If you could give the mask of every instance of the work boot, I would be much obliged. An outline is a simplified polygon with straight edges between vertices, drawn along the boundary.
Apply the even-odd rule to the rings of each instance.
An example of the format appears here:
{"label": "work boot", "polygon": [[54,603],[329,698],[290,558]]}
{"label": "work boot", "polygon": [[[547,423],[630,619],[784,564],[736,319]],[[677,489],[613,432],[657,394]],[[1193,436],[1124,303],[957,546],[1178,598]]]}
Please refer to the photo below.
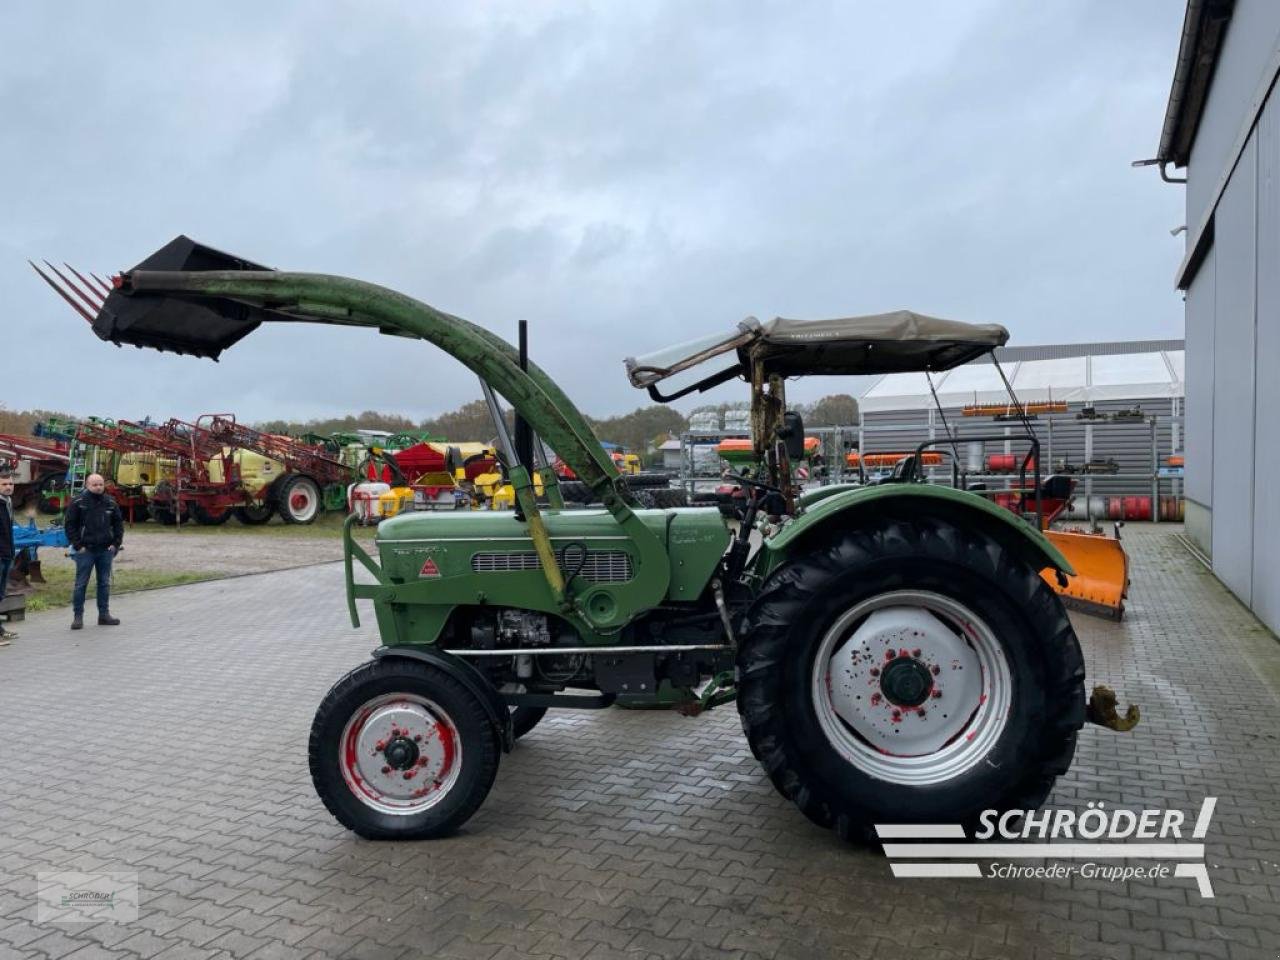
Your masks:
{"label": "work boot", "polygon": [[9,631],[2,627],[0,627],[0,640],[10,641],[18,639],[19,635],[15,632]]}
{"label": "work boot", "polygon": [[83,628],[83,616],[80,614],[75,614],[71,626],[71,630],[79,630]]}
{"label": "work boot", "polygon": [[100,614],[98,618],[98,625],[114,626],[119,625],[121,621],[109,614]]}

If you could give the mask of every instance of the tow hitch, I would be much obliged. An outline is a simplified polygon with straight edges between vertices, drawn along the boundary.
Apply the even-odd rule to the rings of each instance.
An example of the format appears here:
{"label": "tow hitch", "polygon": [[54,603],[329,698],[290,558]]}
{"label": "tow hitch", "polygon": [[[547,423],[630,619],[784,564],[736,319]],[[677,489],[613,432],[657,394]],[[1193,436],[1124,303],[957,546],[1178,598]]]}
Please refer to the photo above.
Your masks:
{"label": "tow hitch", "polygon": [[1129,705],[1123,718],[1117,712],[1117,695],[1113,689],[1105,685],[1095,685],[1087,707],[1086,718],[1089,722],[1120,732],[1131,731],[1140,721],[1140,708],[1134,704]]}

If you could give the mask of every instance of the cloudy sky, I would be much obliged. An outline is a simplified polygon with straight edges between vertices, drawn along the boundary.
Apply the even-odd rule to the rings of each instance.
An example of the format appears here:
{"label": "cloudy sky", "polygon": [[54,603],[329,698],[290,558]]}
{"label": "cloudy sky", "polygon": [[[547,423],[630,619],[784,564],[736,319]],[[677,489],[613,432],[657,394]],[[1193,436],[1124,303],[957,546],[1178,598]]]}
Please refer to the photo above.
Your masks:
{"label": "cloudy sky", "polygon": [[[732,325],[744,315],[819,317],[906,308],[956,319],[1006,324],[1014,344],[1182,336],[1182,309],[1171,280],[1181,252],[1182,190],[1128,164],[1155,152],[1184,9],[1180,0],[859,2],[329,3],[109,4],[15,0],[0,8],[0,404],[129,418],[233,410],[246,419],[325,416],[375,408],[425,417],[479,396],[469,372],[434,348],[358,331],[313,327],[261,330],[213,363],[104,344],[28,270],[28,256],[100,271],[127,268],[179,233],[275,267],[345,274],[388,285],[513,337],[518,319],[530,320],[535,357],[590,414],[622,413],[646,400],[625,382],[622,358]],[[832,384],[797,384],[790,396],[809,401]],[[741,384],[718,389],[715,401],[744,396]]]}

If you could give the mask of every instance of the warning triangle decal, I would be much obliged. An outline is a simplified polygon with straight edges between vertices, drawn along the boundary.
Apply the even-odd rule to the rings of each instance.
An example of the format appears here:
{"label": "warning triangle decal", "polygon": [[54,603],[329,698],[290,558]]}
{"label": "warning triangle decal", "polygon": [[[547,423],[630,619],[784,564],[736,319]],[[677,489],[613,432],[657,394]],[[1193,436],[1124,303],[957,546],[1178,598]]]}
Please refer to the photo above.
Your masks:
{"label": "warning triangle decal", "polygon": [[428,557],[421,568],[419,576],[429,578],[439,578],[441,574],[437,564],[433,558]]}

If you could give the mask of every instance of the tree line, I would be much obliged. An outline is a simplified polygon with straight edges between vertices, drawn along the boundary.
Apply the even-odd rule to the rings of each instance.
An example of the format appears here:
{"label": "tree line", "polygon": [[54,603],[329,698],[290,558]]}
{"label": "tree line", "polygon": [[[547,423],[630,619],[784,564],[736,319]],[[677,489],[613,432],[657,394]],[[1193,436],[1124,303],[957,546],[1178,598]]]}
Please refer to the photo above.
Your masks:
{"label": "tree line", "polygon": [[[417,421],[399,414],[370,411],[344,417],[303,421],[275,420],[257,424],[258,429],[291,435],[353,432],[358,429],[386,430],[393,433],[416,432],[455,441],[490,441],[494,432],[488,408],[484,401],[477,399],[435,417]],[[598,438],[644,456],[651,453],[665,440],[688,429],[689,418],[671,407],[655,404],[637,408],[629,413],[603,418],[586,416]],[[858,423],[857,400],[848,394],[833,394],[807,405],[796,405],[807,426],[844,426]],[[696,407],[690,414],[713,410],[722,416],[726,410],[742,407],[734,402]]]}
{"label": "tree line", "polygon": [[[352,433],[361,429],[387,431],[393,433],[424,433],[452,441],[489,441],[495,432],[484,400],[477,399],[435,417],[418,420],[398,413],[369,410],[340,417],[318,418],[303,421],[279,419],[257,422],[253,427],[266,432],[294,435],[313,434]],[[688,418],[669,406],[647,405],[627,413],[603,418],[586,417],[599,438],[645,456],[668,438],[688,429]],[[797,405],[808,426],[850,425],[857,422],[857,402],[846,393],[825,396],[811,405]],[[0,406],[0,433],[29,436],[37,423],[51,416],[70,418],[67,414],[38,409],[15,411]],[[728,409],[740,408],[743,404],[723,403],[695,408],[691,413],[713,410],[722,415]]]}

